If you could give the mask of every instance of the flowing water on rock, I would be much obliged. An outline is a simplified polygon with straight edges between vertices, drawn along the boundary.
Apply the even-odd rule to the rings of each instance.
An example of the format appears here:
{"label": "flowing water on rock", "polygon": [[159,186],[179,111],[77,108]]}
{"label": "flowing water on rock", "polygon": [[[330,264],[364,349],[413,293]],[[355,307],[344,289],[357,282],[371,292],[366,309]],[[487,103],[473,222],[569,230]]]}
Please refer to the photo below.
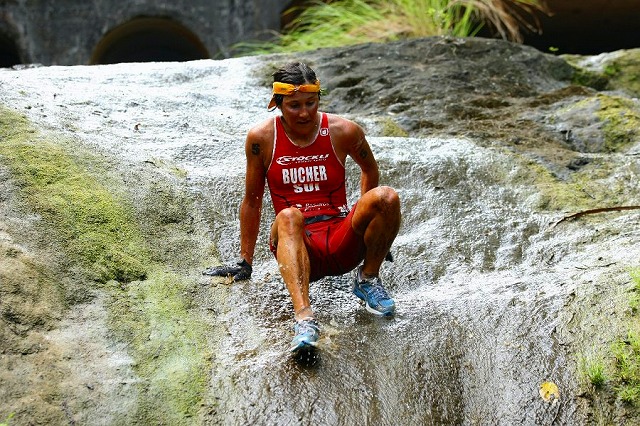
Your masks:
{"label": "flowing water on rock", "polygon": [[[566,352],[557,330],[564,320],[562,310],[582,284],[602,279],[595,267],[609,265],[609,279],[624,280],[624,266],[632,263],[635,251],[616,248],[616,237],[592,247],[596,227],[569,223],[553,226],[558,217],[535,212],[540,197],[534,186],[521,178],[523,166],[518,157],[462,139],[369,138],[382,172],[381,183],[397,188],[402,200],[403,224],[393,248],[395,262],[384,264],[382,276],[398,307],[394,319],[372,318],[351,292],[351,275],[328,278],[312,284],[310,297],[322,329],[319,353],[307,359],[293,359],[287,352],[293,328],[290,300],[267,246],[266,230],[273,216],[267,193],[253,279],[230,286],[204,277],[195,282],[212,306],[209,320],[222,333],[215,343],[212,373],[201,420],[205,424],[328,424],[339,425],[498,424],[572,424],[577,408],[573,399],[563,398],[551,405],[537,393],[541,382],[556,382],[564,396],[575,394],[574,355]],[[239,249],[237,214],[243,187],[244,164],[243,141],[251,124],[273,115],[266,110],[270,92],[257,82],[264,64],[254,57],[219,61],[201,61],[184,64],[137,64],[2,71],[0,79],[14,88],[2,97],[40,122],[64,129],[131,167],[153,166],[186,175],[187,188],[202,213],[221,262],[235,261]],[[351,193],[358,189],[354,166],[349,163]],[[621,230],[631,219],[618,219]]]}

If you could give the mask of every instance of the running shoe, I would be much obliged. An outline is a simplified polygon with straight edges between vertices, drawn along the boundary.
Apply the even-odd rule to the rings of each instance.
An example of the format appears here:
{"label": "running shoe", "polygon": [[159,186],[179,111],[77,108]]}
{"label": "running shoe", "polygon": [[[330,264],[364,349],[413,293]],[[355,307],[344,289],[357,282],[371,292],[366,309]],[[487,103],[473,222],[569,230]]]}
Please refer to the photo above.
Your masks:
{"label": "running shoe", "polygon": [[393,316],[395,309],[395,304],[394,299],[390,298],[383,286],[381,279],[377,277],[361,279],[360,271],[361,267],[359,267],[356,272],[354,283],[353,293],[359,298],[365,301],[367,311],[379,316]]}
{"label": "running shoe", "polygon": [[291,343],[290,352],[295,352],[301,349],[311,347],[316,347],[319,336],[319,326],[317,321],[312,318],[307,318],[296,322],[294,328],[295,334],[296,334]]}

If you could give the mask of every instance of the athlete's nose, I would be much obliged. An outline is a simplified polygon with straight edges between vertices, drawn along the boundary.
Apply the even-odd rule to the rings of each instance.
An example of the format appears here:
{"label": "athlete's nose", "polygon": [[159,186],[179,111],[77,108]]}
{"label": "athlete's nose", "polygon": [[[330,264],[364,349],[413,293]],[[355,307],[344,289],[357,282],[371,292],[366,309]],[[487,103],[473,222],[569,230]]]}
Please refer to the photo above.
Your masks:
{"label": "athlete's nose", "polygon": [[306,107],[302,107],[304,108],[301,108],[299,116],[301,117],[299,118],[305,119],[309,117],[310,116],[309,111],[310,110]]}

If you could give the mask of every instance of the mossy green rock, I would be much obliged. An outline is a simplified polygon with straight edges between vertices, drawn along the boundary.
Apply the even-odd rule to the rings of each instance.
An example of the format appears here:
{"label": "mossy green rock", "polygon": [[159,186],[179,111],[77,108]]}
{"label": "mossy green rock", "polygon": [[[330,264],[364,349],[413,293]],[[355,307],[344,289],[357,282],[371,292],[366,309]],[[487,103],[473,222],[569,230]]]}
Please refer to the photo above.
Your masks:
{"label": "mossy green rock", "polygon": [[[110,177],[105,161],[67,137],[40,130],[18,112],[0,107],[0,165],[9,169],[25,210],[35,212],[41,219],[46,247],[59,247],[67,269],[74,269],[83,289],[74,280],[64,279],[61,270],[48,270],[45,265],[22,251],[19,246],[0,240],[2,318],[11,323],[23,338],[19,339],[2,328],[3,351],[29,354],[33,345],[40,345],[35,351],[46,357],[42,337],[33,333],[38,330],[54,328],[72,304],[84,302],[98,292],[106,293],[110,333],[129,346],[140,388],[134,411],[115,421],[120,424],[131,424],[133,417],[141,424],[186,424],[197,414],[207,381],[210,359],[207,341],[208,327],[191,312],[188,288],[194,282],[151,260],[158,257],[136,219],[136,214],[122,182]],[[185,221],[186,200],[168,195],[157,199],[158,206],[147,205],[145,212],[152,223]],[[64,372],[48,379],[48,387],[42,391],[54,406],[64,405],[62,392],[57,386]],[[54,414],[43,413],[45,423],[62,421],[61,414],[54,409]],[[21,418],[37,418],[35,414],[25,416],[22,412]],[[50,261],[48,267],[56,267]]]}

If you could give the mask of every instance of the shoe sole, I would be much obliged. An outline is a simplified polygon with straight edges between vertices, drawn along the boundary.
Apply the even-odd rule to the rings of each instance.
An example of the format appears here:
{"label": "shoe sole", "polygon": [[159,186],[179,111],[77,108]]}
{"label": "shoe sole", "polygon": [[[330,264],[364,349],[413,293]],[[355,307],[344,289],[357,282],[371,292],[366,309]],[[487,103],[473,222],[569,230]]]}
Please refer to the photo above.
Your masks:
{"label": "shoe sole", "polygon": [[305,342],[303,341],[296,345],[291,347],[288,352],[294,353],[306,348],[308,349],[312,348],[316,348],[318,344],[317,342]]}
{"label": "shoe sole", "polygon": [[359,291],[355,289],[354,288],[353,292],[358,298],[365,302],[365,309],[369,312],[377,316],[391,316],[395,313],[395,309],[388,312],[381,312],[371,307],[366,299],[363,294]]}
{"label": "shoe sole", "polygon": [[387,312],[381,312],[371,307],[368,302],[365,302],[365,309],[369,312],[377,316],[385,317],[389,317],[394,315],[394,310]]}

